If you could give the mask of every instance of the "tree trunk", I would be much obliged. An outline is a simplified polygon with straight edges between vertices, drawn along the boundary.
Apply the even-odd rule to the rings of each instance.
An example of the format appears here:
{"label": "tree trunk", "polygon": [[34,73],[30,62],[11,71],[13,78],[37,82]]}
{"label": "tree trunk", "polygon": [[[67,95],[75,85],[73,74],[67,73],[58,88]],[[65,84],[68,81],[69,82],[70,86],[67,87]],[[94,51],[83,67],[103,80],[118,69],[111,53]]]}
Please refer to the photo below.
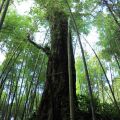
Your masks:
{"label": "tree trunk", "polygon": [[[50,23],[51,25],[51,51],[48,59],[48,63],[46,76],[46,80],[44,90],[39,108],[37,116],[37,120],[68,120],[70,119],[69,114],[69,88],[68,69],[68,63],[67,46],[68,28],[68,19],[66,15],[62,12],[54,12],[54,13],[51,17]],[[73,50],[70,51],[72,51],[72,55],[71,56],[72,60],[71,62],[73,74],[72,73],[73,83],[73,89],[74,93],[73,94],[74,101],[74,105],[76,105],[76,95],[75,78],[76,80],[75,72],[74,61]]]}
{"label": "tree trunk", "polygon": [[7,0],[2,14],[0,18],[0,31],[2,28],[2,26],[7,12],[9,6],[10,0]]}

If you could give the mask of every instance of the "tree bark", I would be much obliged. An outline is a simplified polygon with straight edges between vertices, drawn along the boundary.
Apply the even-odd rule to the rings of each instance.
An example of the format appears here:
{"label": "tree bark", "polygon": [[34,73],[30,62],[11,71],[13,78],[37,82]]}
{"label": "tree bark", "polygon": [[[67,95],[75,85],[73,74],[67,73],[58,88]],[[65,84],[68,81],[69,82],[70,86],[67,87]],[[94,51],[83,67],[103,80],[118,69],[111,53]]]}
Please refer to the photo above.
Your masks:
{"label": "tree bark", "polygon": [[[69,88],[68,69],[68,63],[67,46],[68,28],[68,19],[66,15],[62,12],[54,12],[54,13],[51,17],[50,23],[51,25],[51,50],[48,61],[47,71],[46,76],[47,74],[44,90],[39,108],[37,116],[37,120],[68,120],[70,119],[69,112]],[[73,74],[72,75],[73,82],[73,86],[74,106],[76,103],[76,92],[75,81],[76,77],[75,73],[74,60],[73,51],[72,49],[71,61]]]}

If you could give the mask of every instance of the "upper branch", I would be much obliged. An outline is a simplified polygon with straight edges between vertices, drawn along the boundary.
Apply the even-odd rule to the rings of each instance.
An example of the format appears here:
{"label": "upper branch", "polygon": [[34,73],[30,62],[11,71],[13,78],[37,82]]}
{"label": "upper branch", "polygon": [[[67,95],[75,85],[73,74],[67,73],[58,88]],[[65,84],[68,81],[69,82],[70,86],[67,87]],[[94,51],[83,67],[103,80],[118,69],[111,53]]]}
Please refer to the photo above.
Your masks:
{"label": "upper branch", "polygon": [[29,42],[35,46],[36,48],[40,49],[48,56],[50,53],[50,49],[47,45],[43,46],[38,44],[33,41],[33,37],[30,36],[30,34],[28,34],[27,38]]}

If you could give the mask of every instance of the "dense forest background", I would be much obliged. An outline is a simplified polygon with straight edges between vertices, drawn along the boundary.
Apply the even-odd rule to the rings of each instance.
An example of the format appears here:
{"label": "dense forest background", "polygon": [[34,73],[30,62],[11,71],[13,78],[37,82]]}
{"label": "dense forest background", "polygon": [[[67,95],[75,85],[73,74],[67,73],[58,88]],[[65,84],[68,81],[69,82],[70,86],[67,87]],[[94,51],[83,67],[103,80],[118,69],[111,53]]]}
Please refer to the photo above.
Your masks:
{"label": "dense forest background", "polygon": [[[1,60],[0,69],[0,120],[73,120],[120,120],[120,47],[120,0],[27,0],[0,0],[0,50],[1,54],[0,58]],[[93,47],[93,41],[86,39],[89,34],[94,31],[95,29],[99,37],[95,45]],[[29,9],[24,14],[20,14],[25,10],[25,6],[19,9],[20,4],[26,4],[28,2]],[[92,39],[96,39],[95,35]],[[2,61],[2,54],[4,58]]]}

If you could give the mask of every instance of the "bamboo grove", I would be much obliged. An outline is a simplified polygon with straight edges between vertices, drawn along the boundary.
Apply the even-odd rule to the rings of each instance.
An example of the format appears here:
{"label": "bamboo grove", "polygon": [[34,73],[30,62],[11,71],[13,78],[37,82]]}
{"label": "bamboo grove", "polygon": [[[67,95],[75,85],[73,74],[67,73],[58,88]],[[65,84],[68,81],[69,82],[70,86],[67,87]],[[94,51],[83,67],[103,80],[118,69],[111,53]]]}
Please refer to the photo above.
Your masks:
{"label": "bamboo grove", "polygon": [[[0,64],[0,120],[68,120],[119,120],[120,118],[120,60],[120,2],[119,0],[33,0],[29,1],[21,0],[0,0],[0,49],[1,53],[0,58],[2,62]],[[94,28],[96,29],[99,41],[93,46],[91,41],[87,38]],[[22,10],[17,8],[19,5],[27,3],[31,4],[28,11],[24,14],[21,14]],[[4,55],[4,60],[2,60],[2,55]]]}

